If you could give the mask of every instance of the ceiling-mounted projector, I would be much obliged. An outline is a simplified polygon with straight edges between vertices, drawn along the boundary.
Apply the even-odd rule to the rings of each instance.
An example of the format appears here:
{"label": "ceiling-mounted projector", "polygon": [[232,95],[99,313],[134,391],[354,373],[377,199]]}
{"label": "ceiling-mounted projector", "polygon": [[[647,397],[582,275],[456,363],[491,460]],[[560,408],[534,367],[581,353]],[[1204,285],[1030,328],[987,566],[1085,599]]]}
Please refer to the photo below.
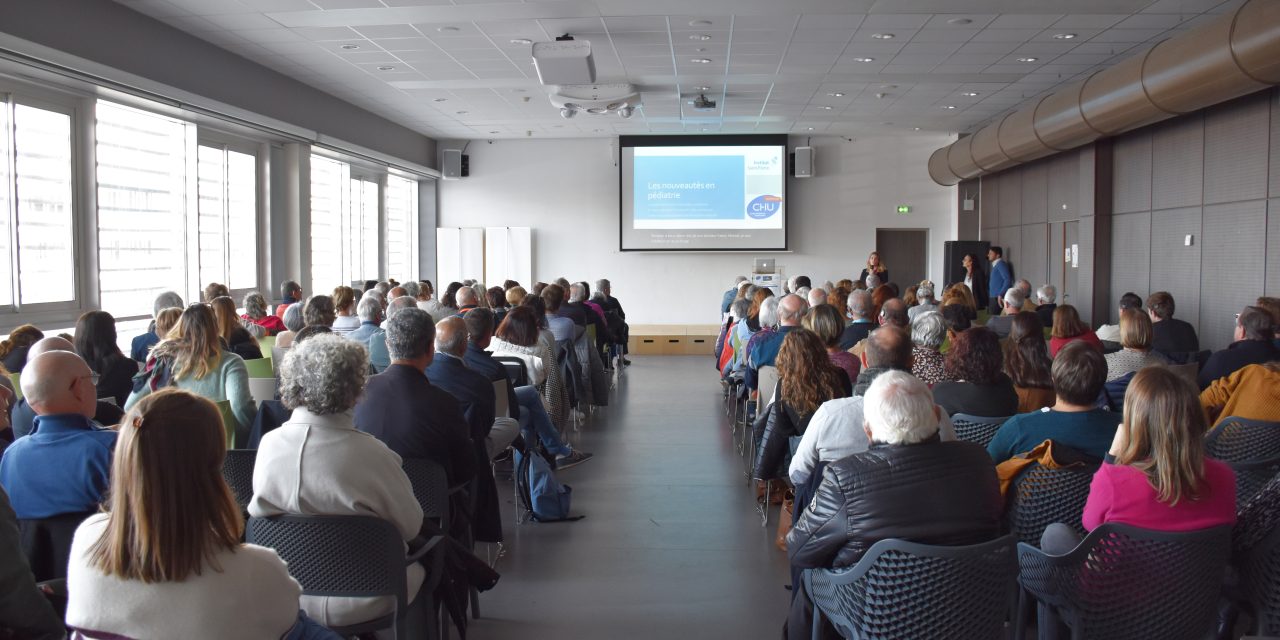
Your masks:
{"label": "ceiling-mounted projector", "polygon": [[569,36],[563,36],[552,42],[537,42],[532,45],[532,54],[534,63],[540,82],[545,85],[570,85],[595,83],[596,74],[590,42],[585,40],[574,40]]}
{"label": "ceiling-mounted projector", "polygon": [[715,110],[717,106],[717,102],[706,97],[705,94],[700,94],[689,103],[696,109],[694,110],[707,111]]}
{"label": "ceiling-mounted projector", "polygon": [[549,97],[552,104],[560,109],[562,118],[570,118],[581,112],[596,115],[616,114],[623,118],[632,117],[635,108],[641,106],[641,96],[635,86],[628,83],[616,83],[612,84],[594,84],[557,86]]}

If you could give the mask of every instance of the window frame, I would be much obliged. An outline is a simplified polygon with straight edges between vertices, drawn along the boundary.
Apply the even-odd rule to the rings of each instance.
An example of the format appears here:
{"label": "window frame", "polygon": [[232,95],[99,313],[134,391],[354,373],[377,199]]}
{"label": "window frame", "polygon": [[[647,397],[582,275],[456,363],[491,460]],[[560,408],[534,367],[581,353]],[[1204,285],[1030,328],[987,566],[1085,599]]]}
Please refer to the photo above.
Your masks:
{"label": "window frame", "polygon": [[[253,157],[255,166],[255,187],[254,191],[255,211],[254,221],[255,237],[255,281],[252,287],[232,288],[228,276],[226,284],[232,297],[239,305],[245,295],[252,291],[263,291],[264,275],[270,259],[264,259],[267,253],[264,241],[269,241],[269,236],[264,231],[267,219],[266,208],[270,207],[265,186],[269,178],[267,169],[264,165],[264,156],[266,152],[266,143],[247,139],[214,129],[210,129],[199,123],[194,123],[197,128],[196,143],[197,153],[200,146],[217,147],[223,150],[225,176],[227,151],[233,151]],[[199,255],[198,244],[194,253],[188,248],[188,260],[193,255],[198,261]],[[229,252],[229,237],[224,237],[224,249]],[[197,207],[195,219],[198,227],[199,212]],[[197,191],[196,195],[198,208],[198,168],[197,171]],[[195,268],[198,277],[200,268],[197,261]]]}

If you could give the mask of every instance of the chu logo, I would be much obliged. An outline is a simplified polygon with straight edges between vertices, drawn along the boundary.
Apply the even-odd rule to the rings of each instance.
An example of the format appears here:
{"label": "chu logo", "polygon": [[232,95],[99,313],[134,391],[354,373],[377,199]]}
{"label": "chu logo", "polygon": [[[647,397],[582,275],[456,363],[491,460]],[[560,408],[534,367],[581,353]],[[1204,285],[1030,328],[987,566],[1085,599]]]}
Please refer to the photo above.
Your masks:
{"label": "chu logo", "polygon": [[770,195],[763,195],[757,197],[748,203],[746,209],[747,215],[755,219],[766,219],[779,211],[783,201],[782,197]]}

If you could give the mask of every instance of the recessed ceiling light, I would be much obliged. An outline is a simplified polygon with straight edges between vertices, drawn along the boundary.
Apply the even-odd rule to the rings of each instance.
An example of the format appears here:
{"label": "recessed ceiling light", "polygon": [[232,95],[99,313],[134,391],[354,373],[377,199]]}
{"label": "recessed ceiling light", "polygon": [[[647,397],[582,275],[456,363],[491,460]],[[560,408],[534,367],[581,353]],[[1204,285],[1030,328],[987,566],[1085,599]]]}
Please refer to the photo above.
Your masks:
{"label": "recessed ceiling light", "polygon": [[360,48],[360,45],[350,44],[343,44],[340,48],[344,50],[356,50]]}
{"label": "recessed ceiling light", "polygon": [[495,130],[488,132],[491,134],[499,134],[500,132],[496,130]]}
{"label": "recessed ceiling light", "polygon": [[834,108],[830,106],[822,106],[821,108],[824,110],[831,110]]}
{"label": "recessed ceiling light", "polygon": [[941,108],[948,110],[953,110],[957,108],[955,105],[943,105]]}
{"label": "recessed ceiling light", "polygon": [[920,127],[914,127],[913,130],[916,131],[920,131]]}
{"label": "recessed ceiling light", "polygon": [[874,61],[874,58],[868,57],[857,57],[852,60],[859,63],[869,63]]}
{"label": "recessed ceiling light", "polygon": [[532,45],[532,39],[520,38],[515,39],[511,39],[510,43],[514,45]]}
{"label": "recessed ceiling light", "polygon": [[1077,35],[1074,33],[1060,33],[1052,35],[1053,39],[1065,40],[1074,39]]}
{"label": "recessed ceiling light", "polygon": [[1035,62],[1039,59],[1035,57],[1021,57],[1017,58],[1017,62],[1028,63]]}
{"label": "recessed ceiling light", "polygon": [[460,31],[460,28],[455,26],[443,26],[436,29],[438,30],[436,31],[444,33],[451,32],[456,32]]}
{"label": "recessed ceiling light", "polygon": [[687,23],[691,26],[695,27],[710,26],[713,24],[712,21],[706,20],[694,20]]}
{"label": "recessed ceiling light", "polygon": [[979,95],[979,92],[969,91],[965,92],[964,91],[961,95],[965,97],[975,97]]}
{"label": "recessed ceiling light", "polygon": [[383,65],[385,66],[379,66],[376,68],[380,71],[391,71],[395,69],[396,67],[388,65]]}
{"label": "recessed ceiling light", "polygon": [[946,21],[950,24],[957,25],[963,25],[972,23],[972,20],[967,18],[953,18]]}
{"label": "recessed ceiling light", "polygon": [[712,36],[708,34],[695,34],[688,37],[692,40],[699,41],[707,41],[712,39]]}
{"label": "recessed ceiling light", "polygon": [[808,132],[809,131],[813,131],[814,129],[814,127],[807,127]]}
{"label": "recessed ceiling light", "polygon": [[886,40],[894,38],[896,34],[890,33],[877,33],[872,35],[873,38],[882,40]]}
{"label": "recessed ceiling light", "polygon": [[701,92],[710,91],[711,89],[710,87],[706,86],[699,86],[693,88]]}
{"label": "recessed ceiling light", "polygon": [[433,99],[433,102],[441,103],[447,101],[447,98],[439,97]]}
{"label": "recessed ceiling light", "polygon": [[842,92],[832,92],[827,94],[828,96],[835,97],[843,97],[845,94]]}
{"label": "recessed ceiling light", "polygon": [[712,60],[708,58],[693,58],[689,61],[693,63],[704,64],[708,64],[712,62]]}

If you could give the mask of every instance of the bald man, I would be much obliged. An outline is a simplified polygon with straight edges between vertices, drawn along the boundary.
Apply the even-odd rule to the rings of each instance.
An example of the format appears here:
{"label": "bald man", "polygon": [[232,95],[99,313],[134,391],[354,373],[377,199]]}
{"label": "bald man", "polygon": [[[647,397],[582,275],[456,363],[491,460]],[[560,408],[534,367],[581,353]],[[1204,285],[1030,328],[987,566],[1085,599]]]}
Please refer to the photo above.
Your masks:
{"label": "bald man", "polygon": [[[747,354],[748,358],[744,381],[747,389],[755,390],[758,382],[757,378],[759,368],[766,366],[774,366],[778,352],[787,333],[800,328],[801,321],[809,307],[807,301],[799,295],[789,294],[779,299],[778,312],[779,326],[776,331],[769,332],[754,340],[754,345],[749,345]],[[772,396],[773,389],[760,390]]]}
{"label": "bald man", "polygon": [[[12,430],[15,438],[19,438],[33,432],[35,420],[37,413],[24,397],[15,403],[10,412]],[[32,359],[41,354],[53,351],[74,352],[74,347],[71,342],[63,338],[55,336],[50,336],[39,341],[31,346],[28,358]],[[116,425],[123,415],[123,411],[111,401],[101,401],[96,403],[96,409],[93,414],[94,421],[101,425]]]}
{"label": "bald man", "polygon": [[0,483],[9,495],[13,508],[19,519],[41,519],[64,514],[97,511],[108,485],[110,464],[117,433],[99,428],[92,420],[97,404],[95,383],[97,376],[78,355],[67,351],[55,350],[42,353],[29,361],[22,374],[21,384],[24,397],[37,415],[34,432],[14,442],[0,459]]}

